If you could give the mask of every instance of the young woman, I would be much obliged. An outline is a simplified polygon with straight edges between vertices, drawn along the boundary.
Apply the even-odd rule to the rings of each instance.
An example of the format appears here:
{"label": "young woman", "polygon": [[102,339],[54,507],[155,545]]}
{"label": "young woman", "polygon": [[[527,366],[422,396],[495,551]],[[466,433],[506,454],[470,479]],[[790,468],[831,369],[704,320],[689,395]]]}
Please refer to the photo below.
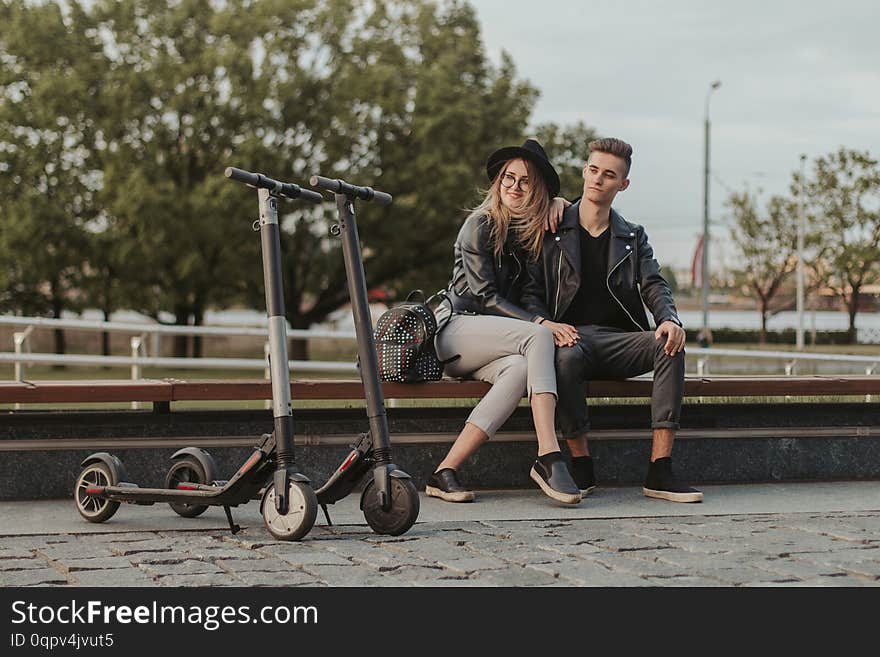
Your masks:
{"label": "young woman", "polygon": [[518,304],[527,273],[527,259],[537,259],[553,206],[560,215],[563,199],[553,200],[560,188],[559,178],[538,141],[529,138],[521,147],[513,146],[497,149],[488,159],[487,172],[491,185],[481,204],[470,213],[460,230],[454,246],[454,270],[447,291],[450,301],[437,308],[438,326],[449,320],[434,342],[440,360],[460,356],[445,367],[448,376],[484,380],[493,386],[475,407],[451,449],[429,479],[426,494],[456,503],[474,500],[474,492],[459,483],[456,470],[508,419],[524,395],[528,395],[538,442],[538,456],[529,475],[547,495],[563,503],[576,504],[582,497],[564,462],[555,431],[556,383],[554,364],[554,333],[564,334],[566,327],[525,311]]}

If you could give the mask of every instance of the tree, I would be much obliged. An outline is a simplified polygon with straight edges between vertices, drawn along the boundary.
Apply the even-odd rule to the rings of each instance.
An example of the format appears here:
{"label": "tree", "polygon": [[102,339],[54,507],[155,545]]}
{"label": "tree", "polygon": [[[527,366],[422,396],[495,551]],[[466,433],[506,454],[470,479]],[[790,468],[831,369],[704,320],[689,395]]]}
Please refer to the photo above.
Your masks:
{"label": "tree", "polygon": [[[0,248],[5,264],[3,309],[30,315],[50,315],[57,318],[67,309],[78,309],[82,302],[79,292],[88,249],[88,224],[99,212],[95,197],[102,176],[94,155],[96,137],[93,104],[101,84],[101,46],[94,37],[94,23],[78,4],[72,2],[65,11],[55,3],[29,5],[13,2],[0,3],[0,124],[0,196]],[[55,352],[65,353],[64,332],[55,330]]]}
{"label": "tree", "polygon": [[796,209],[791,201],[779,196],[773,196],[767,204],[766,211],[762,213],[758,206],[757,198],[747,192],[733,192],[725,203],[732,215],[731,239],[741,252],[740,267],[734,270],[736,277],[743,281],[745,289],[756,297],[761,321],[759,343],[766,344],[766,320],[775,310],[770,306],[781,285],[797,266],[795,248],[797,237]]}
{"label": "tree", "polygon": [[863,286],[877,281],[880,276],[880,173],[877,161],[867,153],[841,148],[838,151],[816,159],[811,177],[807,180],[808,215],[820,233],[821,245],[817,257],[830,271],[829,284],[842,298],[849,317],[848,339],[850,343],[856,343],[855,319],[857,315],[860,291]]}
{"label": "tree", "polygon": [[539,125],[536,129],[536,134],[560,176],[560,194],[570,200],[582,195],[583,187],[583,167],[589,155],[589,143],[597,137],[595,130],[581,121],[569,126],[560,126],[554,123],[547,123]]}

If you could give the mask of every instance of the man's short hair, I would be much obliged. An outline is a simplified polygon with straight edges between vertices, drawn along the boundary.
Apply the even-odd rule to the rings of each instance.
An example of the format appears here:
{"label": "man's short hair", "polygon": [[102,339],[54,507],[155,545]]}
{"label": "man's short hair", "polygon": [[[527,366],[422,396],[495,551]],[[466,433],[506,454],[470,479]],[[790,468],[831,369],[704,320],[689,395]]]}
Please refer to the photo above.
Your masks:
{"label": "man's short hair", "polygon": [[590,154],[593,152],[601,152],[606,153],[620,157],[625,161],[626,168],[624,176],[628,176],[631,166],[633,149],[631,145],[618,138],[608,137],[591,141],[588,145]]}

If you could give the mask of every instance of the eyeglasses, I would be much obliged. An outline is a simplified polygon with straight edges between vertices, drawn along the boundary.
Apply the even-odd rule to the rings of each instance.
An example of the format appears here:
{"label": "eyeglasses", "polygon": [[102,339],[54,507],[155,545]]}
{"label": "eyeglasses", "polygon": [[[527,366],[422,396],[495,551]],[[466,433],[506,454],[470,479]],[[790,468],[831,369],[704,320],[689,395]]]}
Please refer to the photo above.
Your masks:
{"label": "eyeglasses", "polygon": [[528,192],[530,188],[530,183],[526,177],[521,177],[518,179],[513,175],[509,173],[503,173],[501,180],[501,184],[504,188],[511,189],[516,187],[523,192]]}

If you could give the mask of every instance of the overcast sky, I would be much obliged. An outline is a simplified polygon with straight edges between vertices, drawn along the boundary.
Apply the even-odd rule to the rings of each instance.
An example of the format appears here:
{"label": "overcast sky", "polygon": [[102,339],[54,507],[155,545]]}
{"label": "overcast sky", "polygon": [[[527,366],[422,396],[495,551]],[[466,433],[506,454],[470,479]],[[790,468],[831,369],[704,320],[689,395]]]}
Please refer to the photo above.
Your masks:
{"label": "overcast sky", "polygon": [[703,183],[704,123],[707,92],[713,79],[723,82],[710,99],[712,179],[710,188],[711,260],[733,265],[724,201],[731,190],[764,189],[761,198],[787,193],[793,171],[799,170],[802,152],[810,160],[843,147],[868,151],[875,158],[880,158],[880,2],[876,0],[766,0],[710,1],[684,0],[538,0],[469,0],[479,13],[487,55],[497,64],[502,48],[512,55],[520,76],[528,79],[542,92],[533,117],[536,122],[573,123],[581,119],[603,136],[619,136],[635,146],[631,188],[618,196],[614,206],[630,220],[644,224],[661,264],[688,267],[703,221]]}

